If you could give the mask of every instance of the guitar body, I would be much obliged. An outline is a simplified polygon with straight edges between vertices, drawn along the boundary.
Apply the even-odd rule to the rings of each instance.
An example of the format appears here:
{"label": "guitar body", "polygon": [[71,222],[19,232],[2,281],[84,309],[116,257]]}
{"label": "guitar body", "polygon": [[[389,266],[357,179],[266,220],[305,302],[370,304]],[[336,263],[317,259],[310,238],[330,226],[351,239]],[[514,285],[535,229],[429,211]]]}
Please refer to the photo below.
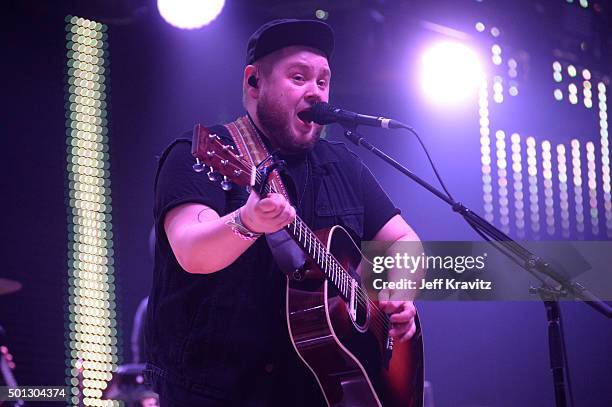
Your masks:
{"label": "guitar body", "polygon": [[[350,407],[363,406],[392,406],[415,407],[422,405],[423,376],[422,339],[417,319],[417,332],[410,341],[389,346],[388,329],[376,311],[376,302],[367,305],[365,300],[357,307],[350,307],[357,302],[341,297],[318,269],[308,270],[300,282],[288,277],[286,306],[289,331],[295,350],[314,375],[329,405]],[[355,271],[362,258],[361,252],[344,228],[337,226],[326,232],[316,234],[322,242],[327,242],[327,250],[335,257],[345,270]]]}
{"label": "guitar body", "polygon": [[[420,328],[408,343],[396,343],[388,336],[389,326],[388,316],[379,311],[376,303],[369,300],[360,285],[358,267],[364,256],[346,231],[338,226],[320,233],[315,233],[297,216],[279,235],[266,237],[280,268],[293,276],[287,281],[286,312],[290,337],[297,353],[316,378],[329,406],[357,407],[384,406],[419,407],[423,402],[423,366],[421,333]],[[222,144],[220,138],[201,125],[195,124],[193,133],[192,154],[196,160],[194,171],[202,172],[205,164],[211,167],[209,176],[218,170],[225,178],[223,189],[228,187],[230,181],[238,185],[251,186],[263,197],[270,191],[284,191],[279,177],[277,185],[269,185],[268,180],[278,164],[272,159],[268,166],[244,161],[248,147],[244,146],[245,154],[236,155],[232,146]],[[304,273],[294,269],[294,264],[303,265],[303,258],[307,258],[311,268]],[[237,146],[242,137],[231,134]],[[298,252],[304,256],[293,256]]]}

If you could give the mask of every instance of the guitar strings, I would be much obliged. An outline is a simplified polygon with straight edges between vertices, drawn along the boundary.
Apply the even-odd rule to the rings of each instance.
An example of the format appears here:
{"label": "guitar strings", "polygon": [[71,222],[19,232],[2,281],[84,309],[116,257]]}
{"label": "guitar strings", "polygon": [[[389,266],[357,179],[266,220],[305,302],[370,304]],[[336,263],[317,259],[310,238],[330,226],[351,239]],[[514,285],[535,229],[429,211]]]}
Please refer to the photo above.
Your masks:
{"label": "guitar strings", "polygon": [[[301,219],[296,218],[296,223],[299,222],[300,229],[312,235],[315,239],[315,245],[319,245],[319,251],[323,250],[323,256],[327,256],[329,260],[328,262],[340,276],[341,282],[350,287],[354,281],[356,285],[355,291],[357,295],[357,301],[367,309],[367,304],[371,305],[370,309],[374,310],[374,321],[379,323],[379,326],[384,329],[389,329],[390,325],[389,324],[388,316],[380,311],[380,310],[370,298],[366,291],[362,289],[354,278],[347,273],[338,260],[334,257],[332,253],[326,251],[326,249],[318,239]],[[334,281],[332,276],[332,281],[338,290],[344,294],[343,289]]]}
{"label": "guitar strings", "polygon": [[[322,254],[332,260],[331,263],[339,274],[341,278],[341,282],[347,285],[355,281],[352,276],[346,272],[337,259],[331,253],[327,252],[325,247],[304,222],[297,216],[292,223],[294,226],[294,234],[297,225],[300,230],[300,237],[303,231],[305,236],[312,236],[313,240],[309,237],[308,242],[312,249],[311,242],[314,241],[316,251],[318,245],[319,254]],[[389,317],[379,309],[369,297],[367,293],[357,283],[356,287],[357,300],[367,309],[374,310],[374,321],[383,329],[387,331],[390,327]],[[336,288],[344,294],[344,291],[340,288],[338,283],[333,281]],[[268,189],[273,192],[277,192],[272,185],[267,184]],[[256,180],[261,183],[260,173],[256,173]],[[314,253],[311,257],[316,260]],[[307,243],[304,240],[304,245]],[[308,253],[310,256],[310,249]]]}
{"label": "guitar strings", "polygon": [[[305,236],[310,236],[314,237],[315,251],[318,245],[319,253],[331,259],[331,263],[341,278],[341,282],[351,287],[353,282],[357,283],[355,291],[357,295],[357,299],[364,308],[374,310],[374,317],[373,321],[378,323],[379,327],[388,332],[391,325],[388,316],[379,309],[359,284],[341,265],[337,259],[331,253],[327,251],[325,247],[312,231],[297,215],[295,218],[287,227],[294,223],[294,234],[297,225],[300,232],[300,237],[303,230]],[[269,191],[278,193],[273,185],[267,184]],[[256,171],[256,181],[261,183],[261,174]],[[344,294],[344,292],[334,280],[333,282],[336,288]],[[315,260],[314,253],[311,257]],[[311,243],[309,237],[309,244]],[[310,249],[308,253],[310,256]]]}

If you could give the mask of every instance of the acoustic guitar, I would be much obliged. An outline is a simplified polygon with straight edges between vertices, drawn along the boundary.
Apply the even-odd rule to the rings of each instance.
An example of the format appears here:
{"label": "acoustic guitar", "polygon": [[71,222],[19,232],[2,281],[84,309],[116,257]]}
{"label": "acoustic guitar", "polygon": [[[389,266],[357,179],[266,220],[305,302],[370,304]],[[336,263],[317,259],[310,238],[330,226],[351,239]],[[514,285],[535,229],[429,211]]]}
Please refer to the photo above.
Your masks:
{"label": "acoustic guitar", "polygon": [[[291,242],[299,248],[308,260],[304,267],[287,271],[286,312],[290,338],[298,355],[314,375],[329,406],[390,406],[415,407],[423,405],[423,349],[421,331],[417,321],[417,332],[408,342],[394,342],[388,333],[391,326],[388,315],[379,310],[376,300],[370,299],[360,280],[357,270],[364,256],[346,230],[338,225],[328,230],[313,232],[298,216],[284,230]],[[205,127],[197,124],[194,128],[191,152],[195,159],[194,169],[199,172],[209,167],[208,175],[210,179],[221,178],[222,189],[229,190],[232,183],[241,186],[248,186],[256,190],[262,198],[271,191],[267,181],[271,171],[282,164],[271,160],[263,165],[253,166],[236,153],[233,146],[225,144]]]}

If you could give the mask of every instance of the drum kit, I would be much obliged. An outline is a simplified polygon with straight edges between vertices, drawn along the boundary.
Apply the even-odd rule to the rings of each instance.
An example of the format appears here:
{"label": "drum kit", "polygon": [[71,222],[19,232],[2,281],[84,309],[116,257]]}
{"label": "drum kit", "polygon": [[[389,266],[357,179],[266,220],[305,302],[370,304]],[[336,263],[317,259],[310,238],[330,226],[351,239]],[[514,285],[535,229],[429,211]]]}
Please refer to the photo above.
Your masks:
{"label": "drum kit", "polygon": [[[118,367],[107,387],[103,393],[103,399],[108,399],[125,401],[129,405],[141,407],[154,407],[159,406],[157,395],[144,383],[144,364],[127,364]],[[12,387],[18,387],[17,382],[12,372],[15,368],[15,364],[12,356],[4,343],[5,331],[0,325],[0,372],[2,380],[1,385]],[[0,277],[0,295],[5,295],[17,292],[22,288],[22,284],[17,281]],[[24,405],[23,401],[19,400],[13,405],[20,406]],[[3,406],[2,401],[0,401],[0,406]]]}

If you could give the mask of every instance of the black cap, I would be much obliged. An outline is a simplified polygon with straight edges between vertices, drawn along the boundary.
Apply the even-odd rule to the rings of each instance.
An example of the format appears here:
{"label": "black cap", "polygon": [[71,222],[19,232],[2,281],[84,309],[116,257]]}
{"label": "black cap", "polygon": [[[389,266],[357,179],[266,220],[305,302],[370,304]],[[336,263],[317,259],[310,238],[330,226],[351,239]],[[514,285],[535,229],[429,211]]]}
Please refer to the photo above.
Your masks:
{"label": "black cap", "polygon": [[253,63],[259,59],[273,52],[282,48],[294,45],[299,45],[308,46],[320,50],[329,60],[334,49],[334,38],[333,31],[329,25],[321,21],[317,20],[280,19],[273,20],[259,27],[251,36],[247,45],[247,52],[246,61],[247,65]]}

